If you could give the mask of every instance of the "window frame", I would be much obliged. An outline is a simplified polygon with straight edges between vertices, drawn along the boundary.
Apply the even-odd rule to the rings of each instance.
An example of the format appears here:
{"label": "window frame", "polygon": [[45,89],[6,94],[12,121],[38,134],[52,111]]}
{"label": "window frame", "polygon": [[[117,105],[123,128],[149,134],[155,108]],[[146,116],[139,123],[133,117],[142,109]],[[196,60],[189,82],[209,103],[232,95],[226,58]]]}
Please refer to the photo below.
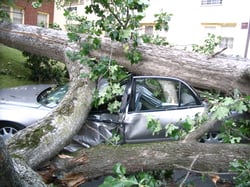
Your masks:
{"label": "window frame", "polygon": [[[129,106],[128,111],[131,112],[145,112],[160,111],[169,110],[184,109],[189,108],[202,106],[203,104],[203,103],[200,98],[196,91],[189,85],[183,81],[177,78],[170,77],[154,76],[135,76],[134,78],[133,76],[131,87],[130,86],[131,91],[129,101]],[[159,79],[161,80],[172,81],[176,82],[176,86],[178,83],[177,97],[178,102],[177,106],[170,106],[162,107],[158,109],[146,110],[136,110],[136,80],[139,79],[146,79],[148,78]],[[182,106],[181,103],[181,95],[182,87],[183,87],[187,88],[190,92],[192,96],[195,100],[196,104],[192,105]]]}
{"label": "window frame", "polygon": [[[12,17],[11,18],[13,23],[22,24],[24,23],[24,9],[19,7],[14,7],[16,8],[12,8]],[[18,18],[14,17],[14,15],[19,15],[20,14],[21,15],[19,19],[20,20],[22,20],[18,22],[14,21]],[[21,11],[19,12],[14,12],[16,11]]]}
{"label": "window frame", "polygon": [[[24,13],[25,13],[23,8],[21,7],[16,6],[15,8],[4,5],[3,5],[0,7],[4,10],[6,10],[6,11],[9,15],[11,22],[17,24],[24,24]],[[19,14],[21,15],[20,20],[22,21],[18,22],[15,22],[14,19],[14,14],[18,15]],[[21,13],[16,13],[15,10],[19,10],[20,12]]]}
{"label": "window frame", "polygon": [[65,1],[64,6],[72,6],[85,5],[85,0],[74,0],[70,2],[66,2]]}
{"label": "window frame", "polygon": [[218,5],[222,5],[223,4],[223,0],[201,0],[201,6],[209,6]]}
{"label": "window frame", "polygon": [[37,11],[37,24],[39,27],[42,22],[38,22],[40,21],[38,20],[40,15],[46,16],[46,23],[44,23],[44,27],[47,28],[49,27],[49,14],[48,13],[39,11],[38,13]]}
{"label": "window frame", "polygon": [[234,43],[234,37],[226,37],[222,36],[221,39],[221,43],[219,45],[220,48],[224,48],[233,49]]}
{"label": "window frame", "polygon": [[145,25],[144,28],[144,33],[147,35],[153,35],[154,33],[154,26],[152,25]]}

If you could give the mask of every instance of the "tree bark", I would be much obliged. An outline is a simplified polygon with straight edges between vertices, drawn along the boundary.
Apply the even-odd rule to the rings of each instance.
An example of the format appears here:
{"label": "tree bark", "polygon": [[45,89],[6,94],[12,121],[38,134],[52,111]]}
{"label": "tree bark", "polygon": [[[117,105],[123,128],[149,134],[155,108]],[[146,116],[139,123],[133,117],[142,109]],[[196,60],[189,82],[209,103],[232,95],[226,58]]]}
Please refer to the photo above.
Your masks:
{"label": "tree bark", "polygon": [[1,170],[0,179],[0,186],[6,187],[9,186],[17,186],[19,185],[20,187],[23,185],[23,181],[20,178],[17,172],[15,171],[13,162],[8,152],[4,143],[3,139],[0,136],[0,172]]}
{"label": "tree bark", "polygon": [[0,186],[3,187],[35,187],[33,186],[40,187],[45,187],[46,185],[38,174],[29,168],[25,163],[18,159],[12,159],[10,156],[2,138],[0,136],[0,172],[1,170],[0,177]]}

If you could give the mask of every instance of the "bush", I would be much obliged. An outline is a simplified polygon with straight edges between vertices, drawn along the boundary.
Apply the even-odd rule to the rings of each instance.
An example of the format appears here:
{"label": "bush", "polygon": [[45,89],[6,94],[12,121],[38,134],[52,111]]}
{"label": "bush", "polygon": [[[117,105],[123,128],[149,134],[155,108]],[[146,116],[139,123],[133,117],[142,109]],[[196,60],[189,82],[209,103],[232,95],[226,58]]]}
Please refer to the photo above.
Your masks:
{"label": "bush", "polygon": [[43,82],[47,82],[47,81],[51,82],[51,81],[56,83],[58,84],[62,84],[64,81],[67,76],[68,78],[68,75],[65,66],[59,62],[55,60],[50,59],[47,57],[36,55],[32,54],[28,52],[23,52],[23,55],[28,58],[27,59],[25,65],[25,67],[29,68],[31,71],[31,75],[30,79],[34,81]]}

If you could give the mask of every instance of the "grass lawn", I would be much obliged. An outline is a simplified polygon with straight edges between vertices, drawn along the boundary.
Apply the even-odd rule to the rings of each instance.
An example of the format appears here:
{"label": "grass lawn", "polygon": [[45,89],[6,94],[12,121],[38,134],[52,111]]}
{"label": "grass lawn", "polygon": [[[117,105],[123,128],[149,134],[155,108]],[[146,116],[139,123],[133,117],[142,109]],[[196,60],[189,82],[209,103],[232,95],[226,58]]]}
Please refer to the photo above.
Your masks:
{"label": "grass lawn", "polygon": [[12,48],[7,47],[1,44],[0,45],[0,88],[3,88],[15,86],[29,84],[33,84],[34,82],[28,79],[31,73],[29,69],[24,66],[25,59],[22,54],[22,52]]}

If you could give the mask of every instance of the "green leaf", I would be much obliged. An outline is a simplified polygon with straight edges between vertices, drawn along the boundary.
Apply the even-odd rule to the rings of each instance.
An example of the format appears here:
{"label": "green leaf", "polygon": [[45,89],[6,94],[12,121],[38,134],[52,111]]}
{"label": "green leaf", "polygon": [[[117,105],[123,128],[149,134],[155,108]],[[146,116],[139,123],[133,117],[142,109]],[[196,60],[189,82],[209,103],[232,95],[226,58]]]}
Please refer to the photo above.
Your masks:
{"label": "green leaf", "polygon": [[113,102],[108,104],[108,109],[111,113],[118,112],[120,108],[121,103],[119,101],[115,101]]}
{"label": "green leaf", "polygon": [[234,100],[232,97],[226,97],[225,96],[224,101],[222,104],[225,106],[228,106],[234,104],[235,101]]}
{"label": "green leaf", "polygon": [[147,129],[149,129],[152,133],[153,135],[158,134],[159,134],[159,133],[162,129],[160,122],[158,119],[155,119],[150,116],[148,116]]}
{"label": "green leaf", "polygon": [[126,168],[121,165],[121,163],[117,163],[116,165],[115,163],[114,170],[115,174],[119,175],[117,176],[122,176],[126,174]]}
{"label": "green leaf", "polygon": [[248,109],[248,108],[244,102],[242,101],[240,102],[238,102],[235,107],[235,110],[240,113],[246,112]]}
{"label": "green leaf", "polygon": [[131,29],[124,29],[126,30],[122,30],[120,36],[122,39],[129,39],[131,37],[131,33],[132,33]]}
{"label": "green leaf", "polygon": [[178,133],[179,131],[179,127],[173,124],[167,124],[165,127],[166,133],[165,131],[165,136],[168,137],[172,137],[177,138]]}
{"label": "green leaf", "polygon": [[215,109],[213,115],[212,113],[212,118],[215,119],[221,120],[228,116],[228,115],[230,111],[228,107],[224,106],[221,106]]}
{"label": "green leaf", "polygon": [[[188,133],[189,132],[194,128],[195,122],[194,120],[189,117],[187,117],[184,122],[183,124],[182,122],[182,126],[184,130],[184,131]],[[196,116],[197,119],[199,116]]]}
{"label": "green leaf", "polygon": [[75,42],[79,40],[80,38],[78,34],[77,33],[69,32],[68,34],[67,32],[68,38],[69,36],[70,41],[74,41]]}
{"label": "green leaf", "polygon": [[235,160],[232,162],[230,162],[230,171],[236,172],[237,174],[234,178],[234,180],[235,186],[242,187],[248,187],[250,184],[250,161],[248,160],[245,161],[241,160]]}
{"label": "green leaf", "polygon": [[135,64],[139,63],[139,62],[142,58],[142,56],[140,52],[134,49],[131,49],[127,54],[128,59],[130,60],[131,64]]}

